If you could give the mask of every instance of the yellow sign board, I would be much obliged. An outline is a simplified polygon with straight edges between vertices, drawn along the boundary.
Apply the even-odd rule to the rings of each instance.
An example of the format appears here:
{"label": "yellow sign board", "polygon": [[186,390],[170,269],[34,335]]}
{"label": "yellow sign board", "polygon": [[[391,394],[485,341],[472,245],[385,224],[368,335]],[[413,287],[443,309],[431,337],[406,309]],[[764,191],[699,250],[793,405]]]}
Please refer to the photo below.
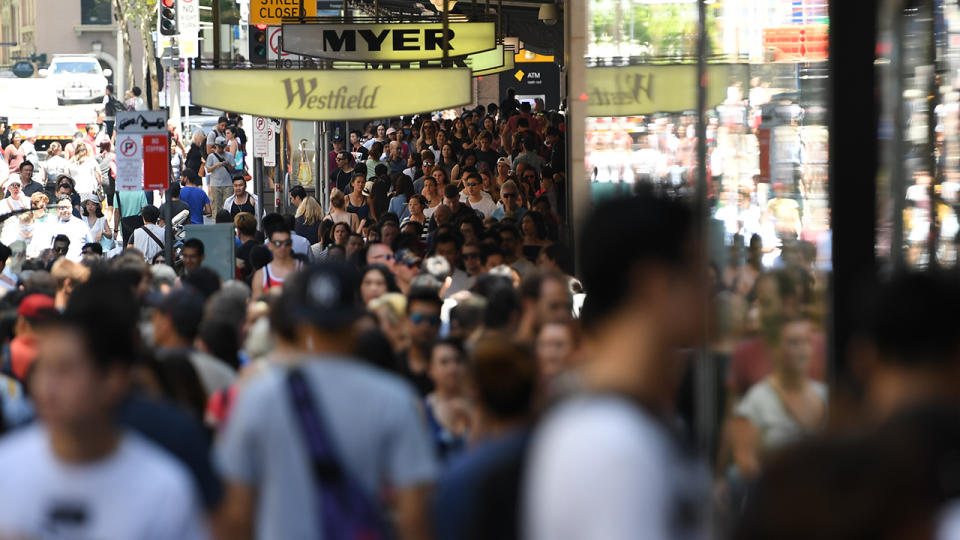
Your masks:
{"label": "yellow sign board", "polygon": [[484,70],[474,70],[473,75],[476,77],[489,75],[505,71],[513,70],[515,66],[515,52],[509,49],[504,51],[502,65]]}
{"label": "yellow sign board", "polygon": [[317,2],[309,0],[250,0],[249,17],[250,24],[262,24],[279,25],[286,19],[317,16]]}
{"label": "yellow sign board", "polygon": [[456,107],[470,103],[472,96],[471,71],[467,68],[452,69],[386,70],[196,70],[191,73],[191,101],[196,105],[268,117],[299,120],[358,120],[390,117]]}
{"label": "yellow sign board", "polygon": [[[444,31],[442,23],[399,23],[395,24],[284,24],[282,30],[283,39],[282,48],[284,52],[316,57],[365,62],[396,62],[438,59],[443,58]],[[464,23],[449,23],[446,35],[448,42],[448,56],[463,56],[490,50],[496,48],[495,22],[468,22]]]}
{"label": "yellow sign board", "polygon": [[[641,65],[614,67],[596,67],[587,69],[587,115],[591,117],[606,117],[651,114],[659,112],[677,112],[697,108],[697,65]],[[725,101],[727,88],[734,81],[745,81],[747,74],[746,66],[739,64],[712,64],[707,66],[707,107],[713,107]]]}

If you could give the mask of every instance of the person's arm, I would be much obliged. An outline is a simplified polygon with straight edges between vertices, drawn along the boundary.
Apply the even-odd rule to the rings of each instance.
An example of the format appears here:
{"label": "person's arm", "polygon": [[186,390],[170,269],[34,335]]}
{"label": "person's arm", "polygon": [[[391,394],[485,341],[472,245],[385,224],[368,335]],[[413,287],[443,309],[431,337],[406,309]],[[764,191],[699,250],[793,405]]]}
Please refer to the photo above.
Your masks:
{"label": "person's arm", "polygon": [[212,211],[210,202],[206,202],[203,208],[203,214],[207,216],[211,216],[212,215]]}
{"label": "person's arm", "polygon": [[400,490],[396,494],[395,503],[396,527],[400,538],[406,540],[431,539],[431,534],[428,517],[427,519],[428,509],[427,501],[430,488],[427,483]]}
{"label": "person's arm", "polygon": [[113,238],[113,233],[112,228],[110,224],[110,220],[105,218],[103,225],[103,230],[102,235],[108,238]]}
{"label": "person's arm", "polygon": [[744,478],[754,478],[759,474],[760,466],[758,452],[760,437],[760,433],[751,421],[743,417],[734,417],[730,424],[730,432],[731,444],[734,461]]}
{"label": "person's arm", "polygon": [[223,540],[244,540],[252,538],[254,526],[253,519],[255,512],[255,491],[249,486],[235,482],[229,482],[226,487],[225,498],[219,510],[213,519],[213,529],[215,538]]}
{"label": "person's arm", "polygon": [[263,296],[265,292],[262,285],[264,279],[263,272],[262,268],[255,271],[251,279],[251,286],[252,290],[251,301],[255,301],[259,299]]}

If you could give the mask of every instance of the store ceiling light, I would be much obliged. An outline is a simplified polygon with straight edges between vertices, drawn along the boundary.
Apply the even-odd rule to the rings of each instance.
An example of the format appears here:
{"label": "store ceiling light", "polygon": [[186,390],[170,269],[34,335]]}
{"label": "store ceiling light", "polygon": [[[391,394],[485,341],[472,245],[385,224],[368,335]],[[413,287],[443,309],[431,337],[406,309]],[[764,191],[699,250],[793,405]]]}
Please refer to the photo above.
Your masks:
{"label": "store ceiling light", "polygon": [[[430,0],[430,3],[435,7],[438,12],[443,12],[443,0]],[[447,0],[447,10],[449,13],[453,9],[457,2],[457,0]]]}
{"label": "store ceiling light", "polygon": [[545,25],[551,26],[557,23],[560,17],[559,11],[556,5],[552,3],[544,3],[539,6],[538,19]]}

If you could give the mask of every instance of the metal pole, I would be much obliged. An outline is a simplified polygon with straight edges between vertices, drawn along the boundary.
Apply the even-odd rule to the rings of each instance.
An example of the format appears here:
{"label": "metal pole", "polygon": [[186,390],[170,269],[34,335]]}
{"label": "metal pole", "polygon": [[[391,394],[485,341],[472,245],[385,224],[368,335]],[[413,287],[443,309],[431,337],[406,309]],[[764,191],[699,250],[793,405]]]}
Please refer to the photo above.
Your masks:
{"label": "metal pole", "polygon": [[449,9],[448,0],[443,0],[442,21],[443,42],[442,43],[443,56],[442,57],[443,61],[441,65],[446,66],[449,55],[448,30],[449,30]]}
{"label": "metal pole", "polygon": [[214,67],[219,69],[221,60],[221,33],[220,10],[219,0],[213,0],[212,5],[213,20],[212,24],[213,36],[214,58]]}
{"label": "metal pole", "polygon": [[263,186],[263,158],[254,158],[253,169],[253,178],[255,195],[256,195],[258,203],[256,218],[259,226],[261,216],[263,212],[264,199],[263,198],[264,193]]}
{"label": "metal pole", "polygon": [[281,125],[279,141],[278,162],[279,167],[275,176],[275,183],[278,178],[282,184],[282,197],[279,198],[279,203],[277,207],[277,212],[282,214],[288,204],[289,198],[289,177],[287,173],[288,162],[286,152],[286,132],[289,120],[281,120]]}
{"label": "metal pole", "polygon": [[325,213],[328,209],[328,204],[329,190],[328,184],[331,171],[329,169],[329,160],[330,146],[328,130],[329,126],[328,122],[321,122],[319,125],[322,144],[321,176],[317,178],[316,186],[318,198]]}
{"label": "metal pole", "polygon": [[126,67],[124,63],[125,59],[122,32],[122,25],[126,24],[126,21],[121,21],[118,16],[116,34],[116,43],[117,71],[114,75],[115,87],[115,94],[123,97],[125,89],[125,73]]}

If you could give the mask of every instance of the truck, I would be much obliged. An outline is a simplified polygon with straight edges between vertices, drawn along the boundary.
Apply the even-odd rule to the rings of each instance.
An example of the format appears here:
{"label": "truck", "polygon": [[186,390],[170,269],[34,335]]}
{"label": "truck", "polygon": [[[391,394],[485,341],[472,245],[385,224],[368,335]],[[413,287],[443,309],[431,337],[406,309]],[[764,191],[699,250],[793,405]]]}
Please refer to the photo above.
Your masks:
{"label": "truck", "polygon": [[0,108],[12,130],[32,130],[37,136],[36,149],[44,152],[54,140],[62,145],[72,141],[76,132],[85,130],[87,124],[97,123],[99,104],[60,106],[54,88],[44,78],[26,78],[22,79],[0,79]]}

